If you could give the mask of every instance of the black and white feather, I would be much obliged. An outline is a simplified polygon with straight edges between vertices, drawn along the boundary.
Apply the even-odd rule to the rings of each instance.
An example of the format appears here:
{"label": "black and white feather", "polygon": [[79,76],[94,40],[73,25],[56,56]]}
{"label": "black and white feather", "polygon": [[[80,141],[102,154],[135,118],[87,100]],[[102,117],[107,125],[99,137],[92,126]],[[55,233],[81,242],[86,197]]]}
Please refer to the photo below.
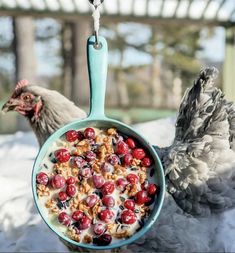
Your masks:
{"label": "black and white feather", "polygon": [[183,98],[176,123],[175,139],[173,145],[164,151],[163,161],[167,178],[167,185],[169,193],[173,196],[178,205],[185,211],[195,215],[205,216],[209,215],[213,212],[219,212],[234,206],[235,202],[235,159],[234,146],[235,122],[235,110],[234,105],[226,100],[220,89],[214,87],[214,81],[217,76],[218,71],[214,68],[207,68],[201,72],[193,87],[187,90]]}

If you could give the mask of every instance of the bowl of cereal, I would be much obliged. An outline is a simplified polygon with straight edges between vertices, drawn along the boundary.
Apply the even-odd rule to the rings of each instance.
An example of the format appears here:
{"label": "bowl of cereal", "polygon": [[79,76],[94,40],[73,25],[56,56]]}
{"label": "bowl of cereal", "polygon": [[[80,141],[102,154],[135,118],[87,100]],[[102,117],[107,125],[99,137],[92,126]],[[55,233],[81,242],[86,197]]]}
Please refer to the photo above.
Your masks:
{"label": "bowl of cereal", "polygon": [[65,241],[74,246],[92,249],[110,249],[120,247],[132,243],[146,233],[156,221],[161,210],[164,198],[165,188],[164,172],[159,158],[156,152],[146,139],[130,127],[118,121],[106,117],[104,113],[105,90],[107,71],[107,43],[104,38],[100,38],[100,48],[94,47],[95,39],[92,35],[88,40],[87,50],[88,56],[88,64],[91,92],[91,106],[90,113],[87,119],[68,124],[51,135],[40,150],[35,162],[32,175],[32,185],[34,198],[38,211],[49,228]]}

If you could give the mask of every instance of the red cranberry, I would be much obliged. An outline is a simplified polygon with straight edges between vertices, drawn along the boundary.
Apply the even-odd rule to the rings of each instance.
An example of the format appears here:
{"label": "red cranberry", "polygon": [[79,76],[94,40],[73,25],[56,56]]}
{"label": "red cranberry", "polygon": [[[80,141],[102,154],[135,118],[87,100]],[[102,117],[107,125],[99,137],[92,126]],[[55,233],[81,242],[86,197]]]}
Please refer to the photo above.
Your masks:
{"label": "red cranberry", "polygon": [[115,203],[115,201],[113,197],[108,195],[104,196],[102,199],[102,203],[107,207],[114,207]]}
{"label": "red cranberry", "polygon": [[134,200],[128,199],[126,201],[125,199],[124,206],[124,207],[130,210],[134,211],[135,207],[135,203]]}
{"label": "red cranberry", "polygon": [[55,157],[58,162],[63,163],[68,162],[70,158],[70,154],[68,150],[63,148],[61,149],[60,149],[56,151],[55,152]]}
{"label": "red cranberry", "polygon": [[97,222],[94,226],[93,230],[96,235],[100,235],[104,233],[105,229],[105,228],[104,224],[98,223]]}
{"label": "red cranberry", "polygon": [[152,162],[150,158],[147,157],[143,158],[143,159],[141,163],[142,166],[147,167],[151,166]]}
{"label": "red cranberry", "polygon": [[150,199],[148,196],[147,192],[143,190],[142,190],[138,192],[137,192],[135,196],[135,202],[139,205],[141,205],[146,203],[151,200]]}
{"label": "red cranberry", "polygon": [[133,211],[129,210],[124,210],[121,215],[121,219],[123,223],[127,224],[131,224],[135,223],[137,218],[136,217],[135,213]]}
{"label": "red cranberry", "polygon": [[151,195],[155,195],[157,191],[157,187],[156,184],[149,184],[148,188],[147,189],[148,194]]}
{"label": "red cranberry", "polygon": [[85,161],[82,157],[78,156],[79,157],[75,157],[73,160],[73,165],[74,167],[83,168],[86,164],[87,166],[87,161]]}
{"label": "red cranberry", "polygon": [[72,219],[76,220],[74,221],[78,221],[84,216],[83,212],[82,212],[78,210],[79,211],[75,211],[72,215]]}
{"label": "red cranberry", "polygon": [[130,154],[126,154],[123,158],[123,162],[125,166],[130,166],[133,160],[133,156]]}
{"label": "red cranberry", "polygon": [[114,216],[114,214],[111,210],[107,209],[103,210],[99,213],[99,216],[100,220],[106,222],[104,223],[108,223],[111,222]]}
{"label": "red cranberry", "polygon": [[86,178],[90,178],[92,175],[91,169],[89,168],[84,168],[82,169],[81,169],[79,173],[82,177]]}
{"label": "red cranberry", "polygon": [[49,178],[47,174],[43,172],[41,172],[37,174],[36,178],[36,182],[39,184],[43,185],[47,185],[49,181]]}
{"label": "red cranberry", "polygon": [[68,185],[73,184],[75,184],[76,181],[74,177],[71,176],[67,178],[69,179],[66,180],[66,182]]}
{"label": "red cranberry", "polygon": [[77,190],[76,189],[75,185],[71,184],[67,186],[66,191],[67,195],[71,197],[75,196]]}
{"label": "red cranberry", "polygon": [[118,190],[123,191],[124,191],[127,185],[129,184],[127,180],[123,178],[119,178],[116,182],[116,186]]}
{"label": "red cranberry", "polygon": [[136,146],[134,140],[131,138],[129,138],[125,141],[126,143],[129,147],[129,148],[134,149]]}
{"label": "red cranberry", "polygon": [[71,217],[65,212],[61,212],[63,213],[60,213],[58,217],[58,221],[62,224],[66,226],[70,226],[71,222]]}
{"label": "red cranberry", "polygon": [[112,236],[108,234],[102,234],[102,235],[98,237],[93,239],[93,243],[99,246],[106,246],[110,244],[112,240]]}
{"label": "red cranberry", "polygon": [[127,154],[129,152],[129,148],[127,144],[123,141],[119,141],[118,143],[117,141],[115,153],[121,155]]}
{"label": "red cranberry", "polygon": [[51,181],[51,184],[54,189],[59,189],[64,187],[65,185],[65,178],[62,176],[58,174],[54,176]]}
{"label": "red cranberry", "polygon": [[86,159],[89,163],[90,162],[96,159],[96,154],[92,151],[88,151],[86,154]]}
{"label": "red cranberry", "polygon": [[93,175],[93,182],[95,186],[95,187],[99,189],[100,188],[104,185],[105,181],[105,179],[100,175]]}
{"label": "red cranberry", "polygon": [[79,221],[79,229],[83,230],[88,229],[91,225],[91,219],[86,216],[83,216]]}
{"label": "red cranberry", "polygon": [[101,168],[103,172],[111,172],[113,170],[113,166],[109,163],[105,162],[106,163],[103,163]]}
{"label": "red cranberry", "polygon": [[77,139],[80,141],[84,139],[84,136],[82,132],[81,131],[77,131]]}
{"label": "red cranberry", "polygon": [[146,156],[145,151],[141,148],[137,148],[133,150],[132,153],[133,157],[137,159],[141,160]]}
{"label": "red cranberry", "polygon": [[65,136],[67,141],[69,142],[73,142],[77,140],[78,136],[77,131],[73,130],[71,130],[67,132],[66,131]]}
{"label": "red cranberry", "polygon": [[58,196],[61,201],[65,201],[67,198],[68,197],[66,193],[64,192],[60,192],[59,191]]}
{"label": "red cranberry", "polygon": [[92,128],[86,128],[84,131],[84,135],[86,139],[94,139],[95,137],[95,130]]}
{"label": "red cranberry", "polygon": [[102,187],[102,193],[103,195],[107,195],[112,194],[115,188],[115,187],[114,183],[110,182],[105,182],[105,183]]}
{"label": "red cranberry", "polygon": [[135,174],[132,173],[128,174],[126,178],[127,178],[128,181],[132,184],[137,184],[139,180],[139,177]]}
{"label": "red cranberry", "polygon": [[111,165],[115,165],[119,163],[120,161],[119,157],[116,155],[115,154],[111,154],[108,159],[108,161]]}
{"label": "red cranberry", "polygon": [[89,207],[93,207],[97,202],[98,200],[98,196],[95,194],[91,194],[93,195],[89,195],[86,199],[86,203]]}

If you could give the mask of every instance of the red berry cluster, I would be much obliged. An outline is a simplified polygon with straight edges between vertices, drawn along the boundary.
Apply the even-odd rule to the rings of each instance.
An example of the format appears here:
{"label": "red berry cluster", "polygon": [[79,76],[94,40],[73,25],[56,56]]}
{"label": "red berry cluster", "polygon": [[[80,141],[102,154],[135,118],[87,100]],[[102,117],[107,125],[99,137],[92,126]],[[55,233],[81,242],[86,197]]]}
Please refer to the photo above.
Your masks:
{"label": "red berry cluster", "polygon": [[131,138],[127,138],[125,141],[121,140],[117,143],[115,153],[123,156],[122,161],[123,159],[123,165],[128,166],[130,166],[132,163],[134,158],[140,160],[141,160],[141,165],[145,167],[147,167],[151,166],[152,162],[150,158],[146,156],[144,149],[140,148],[136,148],[136,144],[134,140]]}
{"label": "red berry cluster", "polygon": [[[73,220],[77,222],[76,224],[78,229],[80,230],[84,230],[88,229],[91,225],[91,219],[84,214],[83,212],[79,211],[75,211],[71,216],[65,212],[61,212],[58,217],[58,221],[62,224],[66,226],[70,226]],[[78,234],[80,232],[79,230]]]}
{"label": "red berry cluster", "polygon": [[[152,165],[152,160],[147,155],[144,149],[138,146],[136,141],[132,138],[123,138],[123,136],[116,134],[112,143],[112,153],[108,153],[104,159],[100,161],[99,143],[96,143],[96,131],[90,127],[82,131],[71,130],[65,133],[64,139],[69,143],[65,148],[60,148],[53,153],[56,161],[56,167],[64,167],[78,170],[77,176],[64,176],[57,171],[57,174],[51,176],[45,172],[39,172],[36,177],[37,184],[48,186],[50,190],[54,190],[61,207],[61,211],[58,217],[59,223],[65,226],[74,228],[77,234],[81,234],[82,232],[91,228],[95,236],[92,243],[99,245],[106,245],[110,244],[112,240],[112,236],[107,233],[107,224],[111,223],[117,220],[121,223],[128,225],[136,223],[140,217],[137,213],[141,205],[150,205],[158,190],[157,185],[147,181],[140,185],[140,176],[137,171],[131,169],[138,164],[137,169],[148,172],[148,168]],[[100,208],[96,218],[98,222],[94,223],[89,216],[79,209],[72,212],[67,210],[66,204],[79,193],[79,184],[84,181],[93,187],[94,191],[84,196],[82,193],[83,199],[83,203],[89,210],[98,205]],[[82,154],[72,152],[70,146],[76,148],[82,140],[89,143],[91,147],[90,150],[86,151]],[[125,194],[130,188],[135,186],[139,189],[133,195],[121,201],[121,205],[115,196]],[[107,179],[107,174],[112,174],[118,166],[126,169],[128,172],[121,175],[116,179],[111,178]],[[98,162],[100,173],[93,169],[93,164]]]}

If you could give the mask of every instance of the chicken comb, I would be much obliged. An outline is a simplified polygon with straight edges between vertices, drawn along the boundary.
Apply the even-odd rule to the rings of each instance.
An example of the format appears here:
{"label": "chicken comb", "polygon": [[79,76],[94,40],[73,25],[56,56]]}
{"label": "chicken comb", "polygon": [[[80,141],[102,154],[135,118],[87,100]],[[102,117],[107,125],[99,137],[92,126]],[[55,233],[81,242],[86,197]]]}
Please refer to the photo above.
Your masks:
{"label": "chicken comb", "polygon": [[29,83],[29,81],[25,79],[23,79],[19,81],[18,82],[16,85],[15,90],[21,89],[23,87],[27,86]]}

